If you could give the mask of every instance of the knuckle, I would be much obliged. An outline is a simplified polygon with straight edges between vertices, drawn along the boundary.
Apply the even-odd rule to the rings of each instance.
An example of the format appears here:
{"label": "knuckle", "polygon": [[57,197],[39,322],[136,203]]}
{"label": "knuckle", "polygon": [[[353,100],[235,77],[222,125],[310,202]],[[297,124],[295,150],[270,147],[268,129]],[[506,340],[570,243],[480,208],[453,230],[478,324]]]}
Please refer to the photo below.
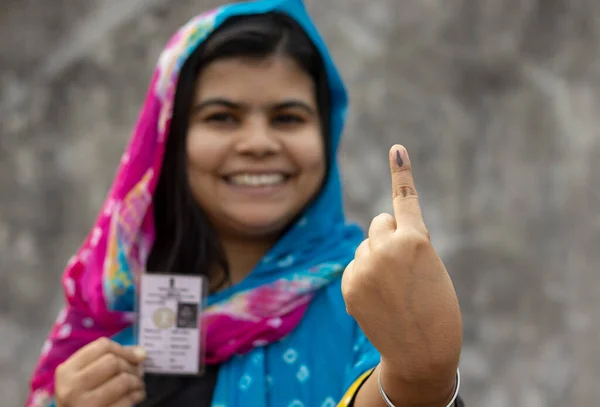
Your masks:
{"label": "knuckle", "polygon": [[342,295],[346,304],[346,308],[348,313],[352,314],[354,309],[354,305],[357,301],[360,294],[360,290],[357,287],[353,282],[343,281],[342,288]]}
{"label": "knuckle", "polygon": [[394,195],[397,196],[406,198],[409,197],[418,197],[417,192],[414,186],[409,182],[402,182],[393,186],[394,190]]}
{"label": "knuckle", "polygon": [[431,242],[430,236],[428,232],[426,231],[424,232],[415,232],[415,236],[413,238],[413,245],[418,248],[424,248],[429,246]]}
{"label": "knuckle", "polygon": [[76,392],[74,383],[75,381],[72,377],[69,366],[66,361],[57,367],[54,374],[55,378],[55,397],[63,403],[70,402],[76,397]]}
{"label": "knuckle", "polygon": [[394,225],[395,227],[395,219],[393,215],[383,212],[385,213],[380,213],[373,218],[371,222],[370,227],[372,228],[375,226],[389,226]]}
{"label": "knuckle", "polygon": [[412,250],[416,251],[426,248],[430,243],[430,237],[428,232],[421,232],[415,229],[411,229],[402,231],[399,235],[398,239],[401,245],[407,250]]}
{"label": "knuckle", "polygon": [[119,371],[122,372],[128,372],[134,374],[135,374],[136,371],[134,366],[125,360],[120,358],[119,361]]}
{"label": "knuckle", "polygon": [[351,287],[351,283],[346,275],[344,275],[342,279],[341,289],[343,297],[347,301],[351,300],[350,299],[352,289]]}
{"label": "knuckle", "polygon": [[68,362],[64,362],[60,364],[59,364],[55,370],[55,379],[57,382],[59,381],[68,374],[69,369],[67,363]]}
{"label": "knuckle", "polygon": [[342,279],[341,289],[343,297],[347,300],[347,296],[349,293],[350,289],[348,281],[348,280],[345,275]]}
{"label": "knuckle", "polygon": [[130,401],[134,404],[140,403],[141,402],[146,398],[146,394],[145,391],[141,390],[139,391],[137,391],[131,394],[130,399]]}
{"label": "knuckle", "polygon": [[355,293],[353,289],[346,288],[342,290],[342,294],[345,302],[347,314],[354,315]]}
{"label": "knuckle", "polygon": [[390,214],[385,212],[379,214],[374,217],[372,223],[379,223],[386,224],[390,223],[395,222],[395,221],[394,217]]}
{"label": "knuckle", "polygon": [[104,363],[111,372],[112,374],[116,374],[121,371],[121,362],[120,358],[113,354],[106,354]]}
{"label": "knuckle", "polygon": [[141,379],[133,374],[129,373],[129,387],[130,391],[138,390],[143,388],[143,384]]}
{"label": "knuckle", "polygon": [[130,389],[130,378],[128,373],[121,373],[121,374],[117,376],[117,378],[115,382],[115,386],[116,390],[119,394],[123,394],[127,393]]}
{"label": "knuckle", "polygon": [[373,218],[370,225],[369,230],[370,234],[376,230],[383,229],[394,229],[396,226],[396,222],[395,218],[391,214],[385,213],[381,213]]}
{"label": "knuckle", "polygon": [[101,337],[95,341],[95,345],[99,347],[99,349],[105,352],[109,352],[111,350],[111,346],[112,344],[111,340],[105,337]]}
{"label": "knuckle", "polygon": [[65,404],[72,402],[75,397],[74,389],[71,385],[67,384],[59,383],[57,381],[55,388],[55,396],[58,401]]}
{"label": "knuckle", "polygon": [[127,372],[124,372],[120,374],[119,379],[120,386],[122,386],[121,389],[124,392],[129,392],[138,388],[139,388],[140,382],[140,381],[137,377],[132,374]]}
{"label": "knuckle", "polygon": [[368,238],[364,240],[358,245],[358,246],[355,251],[354,256],[356,258],[360,257],[364,251],[368,248],[369,244],[369,240]]}
{"label": "knuckle", "polygon": [[135,391],[129,395],[129,402],[135,405],[136,404],[141,403],[146,397],[146,392],[142,390],[137,390],[139,391]]}
{"label": "knuckle", "polygon": [[347,303],[353,303],[356,296],[356,291],[353,287],[349,286],[345,286],[343,290],[343,295]]}

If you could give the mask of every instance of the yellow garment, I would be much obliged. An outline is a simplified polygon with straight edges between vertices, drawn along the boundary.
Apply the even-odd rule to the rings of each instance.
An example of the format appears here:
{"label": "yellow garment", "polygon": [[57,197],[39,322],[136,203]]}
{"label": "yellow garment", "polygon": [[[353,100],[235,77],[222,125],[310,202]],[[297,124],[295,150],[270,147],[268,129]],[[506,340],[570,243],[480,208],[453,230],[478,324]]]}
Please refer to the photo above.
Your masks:
{"label": "yellow garment", "polygon": [[370,369],[359,377],[349,388],[340,402],[336,407],[349,407],[354,399],[358,391],[361,386],[372,373],[375,369]]}

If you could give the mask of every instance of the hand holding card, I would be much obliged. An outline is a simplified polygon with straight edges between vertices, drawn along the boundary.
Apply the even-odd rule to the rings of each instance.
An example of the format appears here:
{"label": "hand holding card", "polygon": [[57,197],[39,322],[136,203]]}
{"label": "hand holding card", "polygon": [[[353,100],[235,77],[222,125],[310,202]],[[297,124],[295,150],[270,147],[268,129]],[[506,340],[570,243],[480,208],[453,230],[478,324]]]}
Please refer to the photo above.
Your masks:
{"label": "hand holding card", "polygon": [[80,407],[89,406],[91,401],[95,406],[104,407],[130,407],[144,400],[145,398],[144,384],[141,377],[140,363],[145,359],[145,351],[137,347],[124,347],[108,339],[103,337],[85,346],[57,368],[55,376],[56,407]]}

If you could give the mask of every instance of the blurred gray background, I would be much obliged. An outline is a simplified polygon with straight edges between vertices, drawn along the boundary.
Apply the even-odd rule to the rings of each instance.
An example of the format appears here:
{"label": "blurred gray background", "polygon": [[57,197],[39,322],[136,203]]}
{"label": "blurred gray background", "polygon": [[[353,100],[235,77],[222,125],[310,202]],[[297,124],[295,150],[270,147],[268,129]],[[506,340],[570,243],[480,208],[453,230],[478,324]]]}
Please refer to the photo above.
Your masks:
{"label": "blurred gray background", "polygon": [[[594,0],[307,0],[307,5],[331,48],[351,91],[352,107],[342,152],[348,213],[365,226],[376,213],[391,210],[387,150],[392,143],[403,143],[409,148],[426,219],[437,247],[455,281],[464,314],[465,330],[463,357],[464,393],[470,407],[586,407],[598,404],[600,372],[600,190],[600,2]],[[59,279],[65,264],[87,233],[108,189],[141,104],[157,56],[170,34],[191,16],[222,2],[205,0],[0,0],[0,383],[1,407],[22,406],[31,370],[62,301]]]}

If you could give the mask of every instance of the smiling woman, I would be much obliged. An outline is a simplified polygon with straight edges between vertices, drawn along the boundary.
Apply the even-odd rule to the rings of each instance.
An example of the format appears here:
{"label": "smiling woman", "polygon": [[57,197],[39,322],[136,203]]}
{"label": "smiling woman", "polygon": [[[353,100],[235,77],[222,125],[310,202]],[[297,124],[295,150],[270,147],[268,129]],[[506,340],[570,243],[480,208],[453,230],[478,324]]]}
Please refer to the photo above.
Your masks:
{"label": "smiling woman", "polygon": [[[90,236],[69,264],[64,276],[68,305],[53,329],[33,378],[28,407],[71,407],[192,406],[197,407],[338,406],[454,406],[459,387],[456,372],[462,339],[460,313],[451,281],[430,244],[419,210],[407,151],[397,145],[389,152],[395,213],[374,218],[367,240],[359,228],[345,221],[336,155],[347,107],[347,95],[337,70],[300,0],[264,0],[230,5],[194,18],[174,35],[161,56],[137,126],[106,204]],[[207,339],[202,345],[208,367],[201,377],[180,377],[140,372],[140,365],[147,355],[138,345],[132,321],[138,279],[156,272],[206,276],[211,285],[207,306],[201,316]]]}
{"label": "smiling woman", "polygon": [[218,230],[222,241],[226,245],[225,236],[236,238],[259,237],[276,240],[281,232],[318,192],[325,176],[324,145],[313,80],[291,57],[275,55],[258,60],[238,57],[213,62],[202,70],[198,80],[196,98],[198,107],[191,118],[187,142],[188,174],[193,195]]}

